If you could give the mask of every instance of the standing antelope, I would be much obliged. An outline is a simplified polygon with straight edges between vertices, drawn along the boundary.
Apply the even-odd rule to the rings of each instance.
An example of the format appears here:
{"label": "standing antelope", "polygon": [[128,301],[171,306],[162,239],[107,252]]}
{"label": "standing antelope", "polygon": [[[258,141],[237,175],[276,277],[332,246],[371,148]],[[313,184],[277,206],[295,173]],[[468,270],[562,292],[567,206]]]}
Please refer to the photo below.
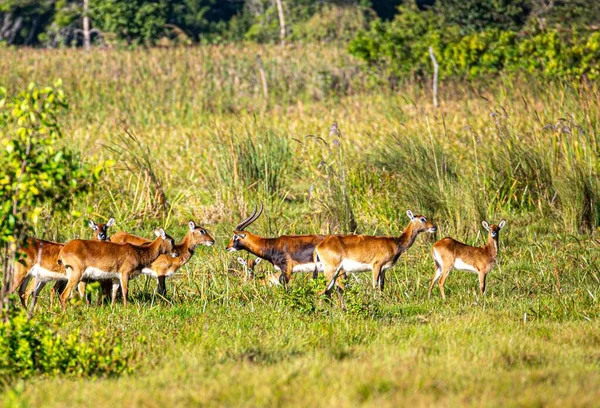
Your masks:
{"label": "standing antelope", "polygon": [[[142,273],[157,279],[158,285],[157,293],[162,296],[166,296],[166,290],[165,279],[174,275],[176,271],[184,265],[191,257],[194,253],[195,249],[200,245],[212,246],[215,242],[208,232],[202,227],[195,224],[194,221],[188,221],[189,230],[181,242],[174,246],[179,255],[175,257],[165,255],[161,255],[153,262],[142,269]],[[144,245],[148,245],[151,241],[137,236],[125,233],[114,234],[121,243],[130,242],[128,243],[140,242]],[[114,236],[111,240],[113,243]]]}
{"label": "standing antelope", "polygon": [[[115,222],[115,219],[111,217],[106,223],[95,223],[92,219],[88,220],[88,224],[94,232],[94,239],[101,241],[108,241],[110,238],[108,232],[109,228],[113,226]],[[56,292],[62,293],[66,285],[67,281],[65,280],[58,280],[51,291],[50,298],[50,303],[52,306]],[[89,305],[89,300],[85,295],[87,283],[92,282],[94,280],[82,279],[78,286],[78,292],[81,298],[85,300]],[[111,295],[112,285],[112,281],[106,280],[101,281],[102,293],[105,298],[109,298]],[[34,298],[37,299],[37,293]]]}
{"label": "standing antelope", "polygon": [[34,296],[31,310],[35,307],[35,303],[37,299],[37,295],[48,281],[64,278],[64,269],[57,263],[59,251],[63,248],[64,244],[33,238],[28,238],[20,249],[21,257],[14,265],[13,283],[10,292],[12,292],[18,289],[19,297],[23,306],[26,307],[29,296],[31,292],[27,290],[28,284],[32,277],[36,279],[36,283],[33,290]]}
{"label": "standing antelope", "polygon": [[255,207],[253,214],[241,222],[235,227],[232,238],[226,247],[227,251],[231,252],[239,250],[245,250],[256,256],[266,260],[273,264],[275,269],[282,272],[279,278],[279,283],[286,285],[290,281],[292,272],[312,272],[314,277],[319,271],[319,265],[314,262],[313,256],[315,248],[326,237],[322,235],[294,235],[282,236],[275,238],[266,238],[250,233],[244,229],[250,225],[262,214],[263,208],[262,204],[259,212]]}
{"label": "standing antelope", "polygon": [[344,274],[357,272],[372,271],[372,282],[374,288],[384,289],[385,279],[385,272],[395,264],[402,253],[409,249],[413,244],[420,232],[435,232],[437,228],[434,224],[421,215],[415,215],[408,209],[407,214],[410,220],[406,229],[400,237],[385,237],[358,235],[333,235],[329,236],[315,248],[315,260],[322,263],[328,285],[324,293],[329,295],[335,285],[340,295],[344,289],[344,284],[337,281],[342,269]]}
{"label": "standing antelope", "polygon": [[[58,263],[58,255],[64,244],[36,239],[28,239],[22,250],[23,257],[15,266],[13,281],[12,291],[19,289],[19,296],[25,308],[29,297],[33,292],[33,298],[31,308],[33,312],[39,294],[48,281],[56,279],[56,283],[52,289],[51,294],[51,306],[56,292],[61,293],[66,284],[66,278],[63,268]],[[94,239],[102,241],[108,239],[108,228],[114,224],[114,218],[112,218],[105,224],[100,223],[96,224],[90,219],[89,224],[94,231]],[[37,284],[29,290],[27,289],[29,281],[32,277],[34,278],[38,277]],[[78,289],[82,298],[85,298],[85,283],[82,282]]]}
{"label": "standing antelope", "polygon": [[150,244],[143,246],[138,246],[126,243],[122,244],[110,242],[89,241],[76,239],[66,244],[59,253],[59,261],[65,268],[68,281],[65,289],[60,297],[63,310],[66,310],[66,301],[75,285],[83,278],[88,279],[103,280],[112,279],[113,285],[112,302],[114,303],[119,282],[121,286],[124,306],[127,304],[128,281],[141,273],[142,269],[150,265],[162,254],[170,254],[174,257],[178,255],[173,238],[168,235],[161,228],[154,231],[157,238]]}
{"label": "standing antelope", "polygon": [[488,240],[486,245],[482,247],[475,247],[464,244],[449,237],[444,238],[433,245],[432,253],[436,266],[436,270],[429,287],[428,297],[430,297],[435,282],[439,280],[439,286],[442,298],[445,299],[444,284],[450,272],[453,268],[472,272],[478,274],[481,294],[484,295],[486,284],[486,277],[497,261],[499,232],[505,225],[507,221],[503,220],[498,224],[488,225],[487,221],[482,221],[482,225],[488,232]]}

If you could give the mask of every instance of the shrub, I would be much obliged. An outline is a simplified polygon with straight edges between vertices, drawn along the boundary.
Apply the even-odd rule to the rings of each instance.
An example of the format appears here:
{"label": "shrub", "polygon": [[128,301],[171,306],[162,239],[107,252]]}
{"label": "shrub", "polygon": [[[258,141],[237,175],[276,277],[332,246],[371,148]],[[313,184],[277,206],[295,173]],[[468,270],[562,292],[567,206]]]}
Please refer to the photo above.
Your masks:
{"label": "shrub", "polygon": [[24,378],[36,375],[56,375],[60,374],[76,376],[113,376],[132,371],[134,355],[123,352],[120,341],[106,336],[105,332],[96,332],[88,336],[82,336],[80,332],[76,331],[66,336],[59,335],[50,327],[50,322],[38,318],[29,320],[24,310],[13,308],[6,322],[0,322],[0,384],[8,383],[17,378]]}
{"label": "shrub", "polygon": [[573,28],[567,32],[560,32],[555,29],[534,30],[528,33],[496,28],[489,28],[463,35],[460,25],[449,23],[448,19],[430,11],[418,11],[415,7],[403,7],[392,22],[374,21],[368,30],[359,31],[348,47],[350,53],[366,62],[369,67],[385,74],[388,78],[412,76],[421,77],[430,75],[433,70],[428,51],[432,46],[439,58],[441,76],[476,79],[503,72],[525,72],[543,75],[550,78],[580,78],[585,76],[592,80],[598,78],[600,62],[600,33]]}

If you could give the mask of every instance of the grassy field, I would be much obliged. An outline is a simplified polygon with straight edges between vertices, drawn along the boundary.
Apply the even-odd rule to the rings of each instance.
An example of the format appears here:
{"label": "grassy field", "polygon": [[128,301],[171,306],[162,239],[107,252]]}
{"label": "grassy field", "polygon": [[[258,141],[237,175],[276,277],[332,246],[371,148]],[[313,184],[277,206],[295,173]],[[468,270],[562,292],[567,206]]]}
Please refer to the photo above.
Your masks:
{"label": "grassy field", "polygon": [[[87,306],[75,300],[65,314],[49,307],[46,290],[37,311],[62,333],[105,331],[122,341],[125,350],[136,355],[132,374],[116,378],[37,377],[3,388],[0,399],[6,406],[223,405],[227,406],[484,405],[596,405],[600,395],[600,243],[597,230],[600,223],[600,94],[596,84],[542,83],[530,78],[500,78],[485,84],[441,84],[441,108],[433,108],[428,90],[414,83],[399,84],[393,92],[373,79],[339,48],[266,48],[237,46],[145,51],[95,51],[88,55],[75,51],[0,50],[0,85],[14,92],[33,80],[43,85],[62,77],[71,108],[61,119],[67,143],[81,150],[86,160],[115,160],[98,189],[69,216],[52,218],[37,231],[40,237],[62,241],[92,235],[85,220],[103,221],[115,216],[118,228],[149,237],[154,226],[164,226],[173,237],[182,238],[189,218],[206,226],[217,241],[215,247],[201,248],[176,278],[167,281],[168,300],[154,295],[156,283],[143,277],[132,282],[130,306]],[[400,234],[407,224],[406,209],[426,215],[439,226],[436,236],[421,236],[390,272],[385,293],[374,293],[367,273],[346,290],[347,312],[319,298],[325,280],[311,281],[308,276],[295,276],[288,290],[266,286],[261,278],[247,283],[235,258],[244,254],[224,252],[234,226],[262,200],[266,212],[249,230],[268,236],[292,233],[356,232],[385,235]],[[480,220],[508,222],[500,237],[499,265],[490,273],[486,297],[479,297],[476,276],[453,270],[446,286],[447,301],[441,301],[437,287],[429,301],[426,290],[435,269],[429,251],[435,240],[449,235],[472,245],[483,245],[485,237]],[[265,100],[255,55],[260,54],[267,74],[268,96]],[[261,275],[273,271],[264,262],[258,268]],[[330,133],[331,123],[337,122],[341,134]]]}

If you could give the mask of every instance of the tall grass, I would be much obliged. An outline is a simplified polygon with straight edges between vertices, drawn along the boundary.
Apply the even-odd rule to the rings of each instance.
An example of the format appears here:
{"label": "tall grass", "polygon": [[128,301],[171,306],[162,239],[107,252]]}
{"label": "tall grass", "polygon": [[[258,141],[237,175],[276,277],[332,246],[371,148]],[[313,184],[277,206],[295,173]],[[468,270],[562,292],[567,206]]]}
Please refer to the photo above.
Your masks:
{"label": "tall grass", "polygon": [[[441,84],[441,108],[433,108],[428,90],[417,84],[405,84],[397,94],[370,82],[366,73],[340,49],[224,46],[187,49],[77,52],[0,49],[0,84],[14,91],[33,79],[46,84],[62,76],[72,109],[61,120],[66,138],[87,160],[110,159],[115,161],[96,191],[74,209],[81,213],[53,219],[37,231],[39,237],[60,240],[92,236],[85,219],[117,218],[117,228],[148,236],[155,225],[165,226],[176,239],[184,236],[189,218],[206,226],[217,241],[215,247],[198,249],[192,260],[168,284],[168,300],[154,295],[155,281],[140,278],[131,282],[131,307],[94,307],[74,303],[62,316],[43,299],[38,310],[66,332],[113,327],[127,349],[141,353],[136,375],[108,382],[44,380],[6,391],[0,399],[35,404],[85,404],[100,395],[99,401],[147,404],[165,403],[223,405],[294,405],[303,394],[303,405],[415,405],[504,404],[509,393],[518,405],[593,404],[596,400],[600,259],[597,234],[600,223],[600,148],[598,144],[600,101],[597,85],[539,82],[526,78],[503,78],[476,88],[460,84]],[[439,226],[440,233],[477,246],[484,242],[479,222],[508,219],[500,240],[499,265],[490,273],[486,297],[481,298],[473,275],[454,271],[447,284],[448,302],[442,302],[437,292],[427,301],[427,287],[435,269],[429,253],[434,237],[421,237],[388,274],[390,282],[384,293],[372,292],[367,274],[349,280],[345,313],[317,296],[325,283],[295,275],[288,290],[269,287],[260,280],[244,283],[236,258],[223,250],[235,225],[263,200],[266,212],[249,229],[261,235],[356,232],[384,235],[399,234],[407,225],[406,209],[425,214]],[[259,52],[267,72],[270,93],[265,101],[255,60]],[[157,185],[163,190],[169,209],[162,211]],[[136,141],[131,144],[122,125],[124,119]],[[260,266],[267,275],[273,270],[264,262]],[[323,71],[340,79],[324,80]],[[329,132],[334,121],[339,132]]]}

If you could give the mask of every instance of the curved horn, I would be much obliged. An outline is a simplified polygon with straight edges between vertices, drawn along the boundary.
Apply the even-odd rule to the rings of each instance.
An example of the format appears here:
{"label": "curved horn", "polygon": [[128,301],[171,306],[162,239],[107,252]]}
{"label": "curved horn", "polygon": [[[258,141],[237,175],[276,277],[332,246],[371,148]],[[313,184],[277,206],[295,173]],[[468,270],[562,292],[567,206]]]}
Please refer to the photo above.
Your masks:
{"label": "curved horn", "polygon": [[263,210],[263,204],[261,201],[261,207],[257,214],[257,210],[256,206],[251,216],[250,216],[237,225],[235,228],[236,231],[240,231],[245,229],[245,228],[253,223],[262,214]]}

